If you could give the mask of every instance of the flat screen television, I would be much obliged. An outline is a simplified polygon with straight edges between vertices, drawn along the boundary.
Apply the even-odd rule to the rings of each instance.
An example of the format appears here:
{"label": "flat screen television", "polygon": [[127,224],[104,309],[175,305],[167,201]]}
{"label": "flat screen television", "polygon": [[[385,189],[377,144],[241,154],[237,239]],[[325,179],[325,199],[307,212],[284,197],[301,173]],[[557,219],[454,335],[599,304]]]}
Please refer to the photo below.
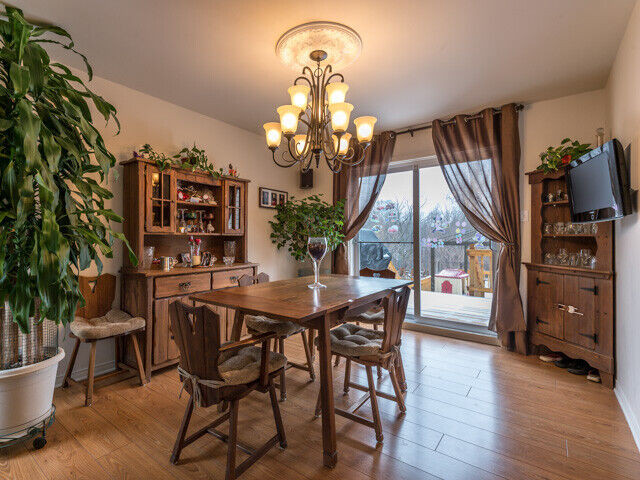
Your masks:
{"label": "flat screen television", "polygon": [[567,188],[572,223],[588,223],[614,220],[632,213],[631,196],[629,174],[623,148],[618,139],[613,139],[570,163],[566,175]]}

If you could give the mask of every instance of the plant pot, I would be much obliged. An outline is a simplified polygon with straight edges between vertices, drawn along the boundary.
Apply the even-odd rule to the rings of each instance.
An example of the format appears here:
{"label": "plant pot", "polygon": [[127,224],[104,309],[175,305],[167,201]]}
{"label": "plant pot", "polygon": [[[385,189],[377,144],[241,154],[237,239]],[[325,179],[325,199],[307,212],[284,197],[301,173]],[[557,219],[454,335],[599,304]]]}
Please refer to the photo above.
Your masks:
{"label": "plant pot", "polygon": [[58,363],[64,358],[65,354],[63,348],[58,348],[58,353],[54,356],[38,363],[16,368],[0,371],[0,438],[6,438],[15,432],[17,436],[22,436],[23,432],[43,421],[49,416],[51,410]]}

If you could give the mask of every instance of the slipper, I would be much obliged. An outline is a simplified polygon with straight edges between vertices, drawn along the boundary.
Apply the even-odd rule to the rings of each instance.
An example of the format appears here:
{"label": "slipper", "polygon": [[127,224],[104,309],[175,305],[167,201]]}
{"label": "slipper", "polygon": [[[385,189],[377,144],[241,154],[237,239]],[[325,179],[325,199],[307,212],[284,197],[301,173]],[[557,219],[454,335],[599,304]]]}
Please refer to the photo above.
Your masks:
{"label": "slipper", "polygon": [[544,362],[549,363],[558,361],[562,359],[564,357],[560,354],[555,353],[551,353],[549,354],[544,354],[539,356],[539,359]]}
{"label": "slipper", "polygon": [[601,383],[601,378],[599,374],[599,371],[595,369],[591,369],[588,374],[587,376],[587,380],[597,383]]}
{"label": "slipper", "polygon": [[582,360],[575,360],[571,366],[566,370],[570,373],[577,375],[587,375],[591,369],[589,365],[586,361]]}
{"label": "slipper", "polygon": [[561,368],[566,369],[572,366],[573,364],[573,360],[566,357],[564,357],[561,359],[553,362],[555,366]]}

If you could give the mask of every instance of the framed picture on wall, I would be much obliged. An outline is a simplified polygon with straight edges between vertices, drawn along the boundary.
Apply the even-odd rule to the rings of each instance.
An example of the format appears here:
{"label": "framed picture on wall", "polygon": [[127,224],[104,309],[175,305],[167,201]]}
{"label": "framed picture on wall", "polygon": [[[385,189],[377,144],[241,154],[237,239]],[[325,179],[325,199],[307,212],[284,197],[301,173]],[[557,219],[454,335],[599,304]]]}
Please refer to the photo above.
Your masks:
{"label": "framed picture on wall", "polygon": [[259,187],[259,207],[275,209],[279,205],[285,204],[288,200],[288,193],[284,191],[277,190],[263,187]]}

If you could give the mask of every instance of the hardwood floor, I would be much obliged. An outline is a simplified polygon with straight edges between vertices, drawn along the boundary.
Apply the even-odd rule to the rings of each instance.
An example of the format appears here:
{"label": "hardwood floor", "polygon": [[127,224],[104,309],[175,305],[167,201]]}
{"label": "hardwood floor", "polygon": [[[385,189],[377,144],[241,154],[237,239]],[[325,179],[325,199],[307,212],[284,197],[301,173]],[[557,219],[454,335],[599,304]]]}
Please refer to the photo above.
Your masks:
{"label": "hardwood floor", "polygon": [[[312,420],[319,382],[310,383],[307,373],[294,369],[287,371],[288,400],[281,405],[289,446],[284,452],[275,448],[240,478],[251,480],[325,479],[332,480],[494,479],[535,480],[572,479],[579,480],[640,479],[640,455],[612,391],[541,362],[534,356],[524,357],[489,346],[405,331],[402,348],[409,389],[406,400],[408,412],[401,416],[394,402],[379,398],[384,431],[384,443],[376,446],[374,430],[337,416],[339,463],[333,471],[322,467],[320,420]],[[35,452],[29,443],[0,450],[0,479],[212,479],[224,478],[226,444],[207,436],[184,449],[179,466],[171,466],[169,457],[187,399],[186,394],[178,399],[179,383],[175,368],[154,375],[151,382],[142,388],[132,379],[95,390],[93,406],[84,408],[84,394],[78,385],[56,392],[57,420],[48,433],[48,446]],[[267,396],[254,393],[240,403],[239,439],[258,445],[275,432]],[[336,404],[345,408],[360,399],[361,393],[352,389],[348,395],[342,395],[343,363],[333,370]],[[215,408],[195,410],[191,428],[196,429],[217,416]],[[288,358],[301,362],[305,356],[298,338],[287,342],[286,351]],[[353,365],[352,378],[361,383],[367,382],[365,370]],[[379,381],[382,391],[393,391],[387,374]],[[359,412],[371,415],[367,404]]]}

